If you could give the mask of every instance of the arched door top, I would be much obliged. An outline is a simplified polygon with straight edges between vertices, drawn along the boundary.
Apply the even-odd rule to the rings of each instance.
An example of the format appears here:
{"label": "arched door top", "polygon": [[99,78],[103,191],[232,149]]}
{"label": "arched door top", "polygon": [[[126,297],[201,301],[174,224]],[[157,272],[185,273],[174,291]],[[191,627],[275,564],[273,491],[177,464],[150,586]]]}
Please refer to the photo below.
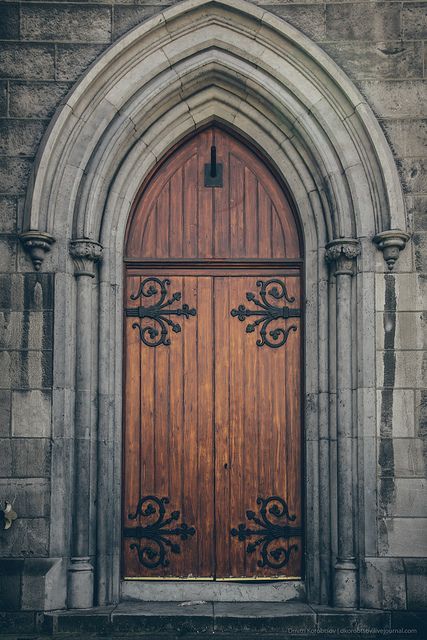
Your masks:
{"label": "arched door top", "polygon": [[211,126],[194,135],[160,165],[146,186],[131,216],[127,234],[125,253],[126,259],[181,259],[224,260],[273,259],[292,260],[300,258],[301,252],[298,228],[293,211],[278,183],[266,166],[248,147],[217,126]]}

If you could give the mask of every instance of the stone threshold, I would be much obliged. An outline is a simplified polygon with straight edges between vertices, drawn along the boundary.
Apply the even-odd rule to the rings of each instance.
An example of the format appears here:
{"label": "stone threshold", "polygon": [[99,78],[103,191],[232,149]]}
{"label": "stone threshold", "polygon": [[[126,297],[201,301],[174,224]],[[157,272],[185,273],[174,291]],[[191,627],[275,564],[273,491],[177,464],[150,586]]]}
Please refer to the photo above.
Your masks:
{"label": "stone threshold", "polygon": [[[371,638],[427,638],[427,612],[363,610],[340,610],[329,607],[296,603],[262,603],[190,602],[186,603],[168,602],[125,602],[115,605],[85,610],[62,611],[43,613],[26,612],[14,613],[0,613],[0,636],[26,633],[66,638],[110,637],[116,640],[128,638],[169,638],[188,638],[204,636],[218,637],[222,640],[256,637],[262,634],[262,640],[270,638],[327,638],[349,637],[358,639]],[[34,622],[30,626],[30,616]]]}

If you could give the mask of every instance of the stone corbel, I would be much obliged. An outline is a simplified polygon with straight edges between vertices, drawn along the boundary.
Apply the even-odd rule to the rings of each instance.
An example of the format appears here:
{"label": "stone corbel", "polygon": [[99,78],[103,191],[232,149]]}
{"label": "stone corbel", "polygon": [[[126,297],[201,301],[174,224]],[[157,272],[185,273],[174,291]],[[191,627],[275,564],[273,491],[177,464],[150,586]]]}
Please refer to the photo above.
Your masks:
{"label": "stone corbel", "polygon": [[56,241],[53,237],[46,233],[35,230],[20,233],[20,239],[25,249],[29,254],[33,263],[35,270],[39,271],[40,269],[46,254],[50,251],[52,244]]}
{"label": "stone corbel", "polygon": [[75,266],[75,277],[84,276],[95,277],[95,263],[99,261],[102,257],[102,252],[103,248],[101,244],[95,241],[87,239],[71,240],[69,250]]}
{"label": "stone corbel", "polygon": [[393,270],[395,264],[399,256],[401,251],[405,248],[406,244],[410,237],[408,233],[397,229],[384,231],[376,235],[373,239],[373,241],[383,253],[384,260],[387,264],[389,271]]}
{"label": "stone corbel", "polygon": [[356,239],[352,239],[340,238],[327,243],[325,256],[326,262],[333,266],[335,276],[340,275],[354,275],[355,271],[355,260],[360,253],[360,242]]}

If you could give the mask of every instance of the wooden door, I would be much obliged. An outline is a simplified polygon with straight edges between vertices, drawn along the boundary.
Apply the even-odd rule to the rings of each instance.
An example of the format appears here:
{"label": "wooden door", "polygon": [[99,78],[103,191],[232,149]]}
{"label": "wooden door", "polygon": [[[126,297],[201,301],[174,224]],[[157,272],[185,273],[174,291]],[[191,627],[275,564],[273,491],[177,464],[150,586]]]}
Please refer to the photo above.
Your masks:
{"label": "wooden door", "polygon": [[301,457],[301,363],[302,325],[301,259],[299,235],[293,213],[277,181],[258,156],[229,134],[215,127],[200,132],[172,153],[153,175],[137,200],[127,231],[125,289],[123,567],[124,578],[199,578],[203,579],[300,577],[302,554]]}

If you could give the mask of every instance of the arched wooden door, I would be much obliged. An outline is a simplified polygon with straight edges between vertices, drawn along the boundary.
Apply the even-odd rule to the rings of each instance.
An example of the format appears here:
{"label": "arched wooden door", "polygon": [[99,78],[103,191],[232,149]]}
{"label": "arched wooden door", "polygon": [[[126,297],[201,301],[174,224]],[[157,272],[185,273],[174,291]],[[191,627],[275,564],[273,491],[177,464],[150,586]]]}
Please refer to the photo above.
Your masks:
{"label": "arched wooden door", "polygon": [[302,336],[301,245],[294,215],[276,178],[254,152],[217,126],[199,132],[172,153],[156,170],[135,206],[127,231],[125,289],[124,426],[123,573],[124,578],[272,578],[301,576],[302,551],[301,458],[301,361]]}

